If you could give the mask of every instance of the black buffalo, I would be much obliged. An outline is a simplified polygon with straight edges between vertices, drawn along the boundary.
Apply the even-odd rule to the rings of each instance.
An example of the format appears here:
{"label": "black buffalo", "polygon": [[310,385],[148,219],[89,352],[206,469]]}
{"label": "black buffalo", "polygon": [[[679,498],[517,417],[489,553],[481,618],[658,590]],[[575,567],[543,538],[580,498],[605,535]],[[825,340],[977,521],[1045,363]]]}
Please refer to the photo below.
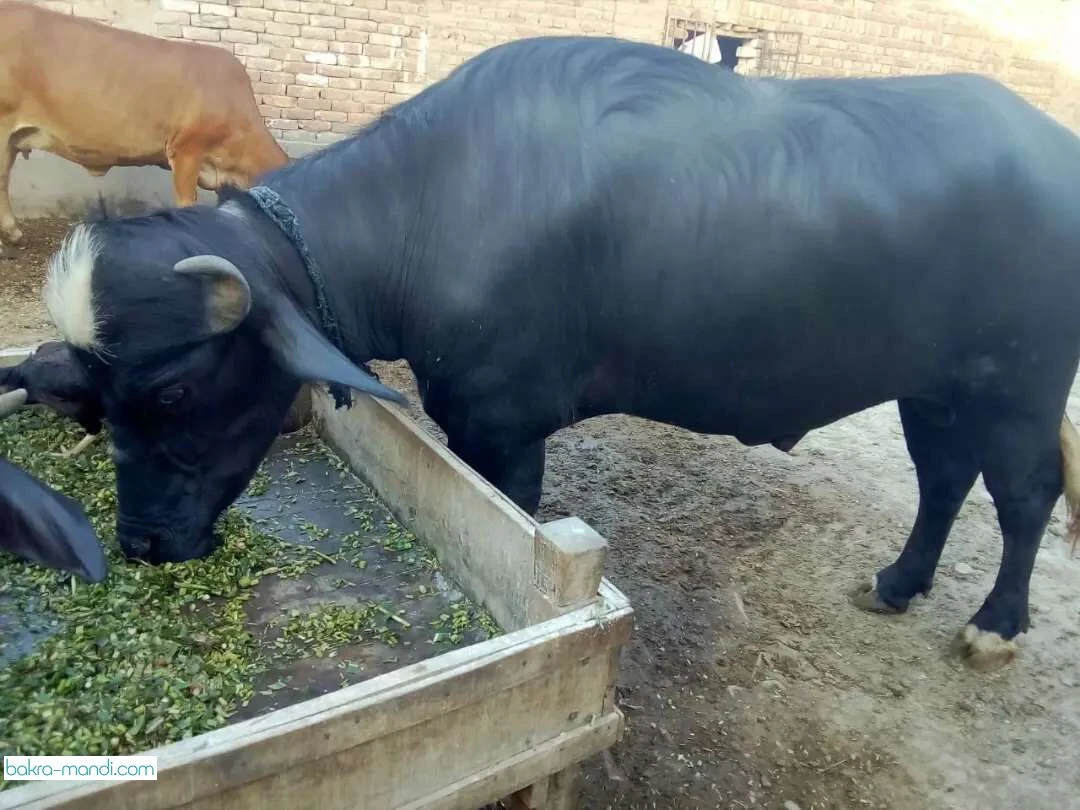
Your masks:
{"label": "black buffalo", "polygon": [[1063,411],[1080,352],[1080,139],[992,79],[969,75],[868,79],[750,80],[669,49],[605,38],[554,37],[522,40],[484,52],[354,136],[263,177],[266,192],[236,194],[222,203],[79,227],[53,259],[47,290],[49,307],[113,432],[118,469],[119,537],[127,553],[155,561],[188,559],[211,552],[213,521],[246,485],[302,381],[332,381],[375,396],[397,398],[360,368],[369,359],[409,361],[428,413],[446,431],[450,448],[529,513],[540,501],[546,436],[581,419],[617,412],[789,449],[807,432],[879,403],[896,400],[919,483],[920,509],[904,550],[855,597],[865,609],[903,612],[916,594],[928,592],[952,522],[980,472],[995,500],[1005,549],[994,588],[959,637],[969,662],[990,667],[1013,657],[1015,637],[1029,626],[1028,587],[1036,552],[1053,507],[1078,470],[1062,462]]}
{"label": "black buffalo", "polygon": [[[96,535],[81,506],[70,498],[46,486],[21,469],[0,458],[0,549],[26,560],[72,573],[92,582],[99,582],[106,577],[107,561]],[[26,402],[26,392],[17,390],[0,396],[0,419],[9,415]]]}

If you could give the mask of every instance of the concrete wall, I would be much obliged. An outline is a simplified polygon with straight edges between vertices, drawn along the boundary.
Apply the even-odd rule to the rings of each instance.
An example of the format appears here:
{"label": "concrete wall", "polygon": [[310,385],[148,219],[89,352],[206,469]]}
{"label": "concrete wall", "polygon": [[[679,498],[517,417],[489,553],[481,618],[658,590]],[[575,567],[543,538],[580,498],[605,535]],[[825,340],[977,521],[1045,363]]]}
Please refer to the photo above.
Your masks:
{"label": "concrete wall", "polygon": [[[618,36],[671,46],[700,29],[745,40],[737,69],[745,73],[788,76],[873,75],[975,70],[998,78],[1065,123],[1080,131],[1080,3],[1060,0],[717,0],[689,3],[668,0],[260,0],[36,0],[46,7],[165,37],[210,42],[235,54],[247,67],[257,99],[271,131],[295,154],[342,137],[489,46],[523,36],[570,33]],[[13,202],[21,216],[48,208],[51,188],[60,193],[68,207],[84,205],[100,189],[115,197],[159,195],[170,180],[162,169],[117,169],[101,181],[56,164],[51,158],[36,156],[15,168]]]}

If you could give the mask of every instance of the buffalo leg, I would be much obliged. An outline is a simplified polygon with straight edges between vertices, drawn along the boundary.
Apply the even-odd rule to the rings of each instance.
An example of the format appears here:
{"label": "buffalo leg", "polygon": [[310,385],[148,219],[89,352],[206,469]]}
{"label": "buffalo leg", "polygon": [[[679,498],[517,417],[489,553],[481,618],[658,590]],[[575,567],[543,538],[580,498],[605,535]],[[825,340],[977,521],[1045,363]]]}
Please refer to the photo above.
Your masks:
{"label": "buffalo leg", "polygon": [[877,573],[869,583],[857,589],[852,602],[866,610],[897,613],[906,611],[911,599],[918,594],[929,595],[937,565],[954,521],[978,474],[978,465],[972,446],[970,433],[959,422],[944,426],[933,421],[913,402],[900,401],[899,410],[907,447],[916,469],[919,491],[919,506],[916,520],[905,545],[897,560]]}
{"label": "buffalo leg", "polygon": [[1038,549],[1053,509],[1063,490],[1064,481],[1058,431],[1060,413],[1033,415],[1029,412],[985,422],[980,427],[980,463],[987,488],[994,500],[1003,541],[1003,551],[994,587],[969,623],[957,636],[956,648],[967,664],[979,670],[994,669],[1010,661],[1018,649],[1013,637],[1029,629],[1029,585]]}
{"label": "buffalo leg", "polygon": [[520,449],[510,451],[487,444],[467,443],[455,440],[453,436],[448,436],[448,447],[459,457],[530,516],[535,515],[540,503],[545,461],[545,441],[541,439]]}
{"label": "buffalo leg", "polygon": [[12,245],[18,245],[22,240],[23,234],[19,228],[11,207],[9,191],[10,174],[17,152],[8,139],[9,136],[2,139],[0,149],[0,239]]}

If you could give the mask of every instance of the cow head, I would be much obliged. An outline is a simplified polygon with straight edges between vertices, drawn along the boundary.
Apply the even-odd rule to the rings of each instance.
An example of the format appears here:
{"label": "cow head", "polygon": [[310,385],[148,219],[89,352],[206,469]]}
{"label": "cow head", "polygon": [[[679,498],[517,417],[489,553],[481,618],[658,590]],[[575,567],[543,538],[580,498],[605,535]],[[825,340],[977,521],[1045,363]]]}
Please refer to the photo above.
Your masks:
{"label": "cow head", "polygon": [[[0,548],[21,558],[53,568],[68,571],[92,582],[102,581],[107,573],[107,561],[93,529],[82,508],[72,499],[49,488],[24,471],[0,458]],[[24,388],[0,395],[0,418],[7,416],[27,402],[27,393]]]}
{"label": "cow head", "polygon": [[219,515],[244,489],[273,441],[300,386],[306,382],[336,382],[361,392],[401,402],[402,395],[381,385],[333,347],[313,325],[283,284],[282,249],[266,245],[242,220],[219,209],[195,207],[143,217],[76,226],[51,261],[45,292],[47,307],[77,366],[85,372],[92,402],[110,425],[118,487],[117,538],[126,555],[156,563],[205,557],[215,549],[213,526]]}

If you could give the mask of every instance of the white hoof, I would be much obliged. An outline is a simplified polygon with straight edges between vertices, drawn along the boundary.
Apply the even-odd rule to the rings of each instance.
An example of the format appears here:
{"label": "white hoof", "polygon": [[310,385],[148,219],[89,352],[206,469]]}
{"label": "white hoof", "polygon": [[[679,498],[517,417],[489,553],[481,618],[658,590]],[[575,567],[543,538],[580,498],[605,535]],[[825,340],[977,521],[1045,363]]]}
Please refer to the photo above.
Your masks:
{"label": "white hoof", "polygon": [[1019,648],[1015,641],[1004,639],[999,633],[981,630],[972,624],[968,624],[958,633],[954,643],[954,649],[966,665],[978,671],[986,672],[998,669],[1012,661],[1017,655]]}
{"label": "white hoof", "polygon": [[856,586],[848,595],[853,605],[863,610],[871,612],[894,614],[900,612],[883,601],[877,589],[877,576],[875,573],[869,581]]}

